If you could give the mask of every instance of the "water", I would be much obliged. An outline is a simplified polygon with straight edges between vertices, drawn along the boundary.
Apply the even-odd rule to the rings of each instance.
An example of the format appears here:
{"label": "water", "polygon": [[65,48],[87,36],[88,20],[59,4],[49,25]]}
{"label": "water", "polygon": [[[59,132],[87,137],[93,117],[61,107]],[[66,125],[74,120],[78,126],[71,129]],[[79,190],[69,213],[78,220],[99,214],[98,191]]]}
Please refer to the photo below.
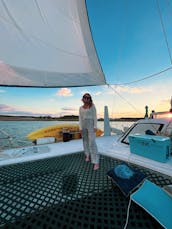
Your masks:
{"label": "water", "polygon": [[[5,149],[24,146],[30,146],[34,144],[29,140],[28,140],[26,136],[31,132],[44,127],[54,125],[66,123],[65,121],[16,121],[0,121],[0,149]],[[123,129],[124,127],[128,127],[132,125],[133,122],[112,122],[109,124],[113,127],[124,130]],[[99,121],[98,124],[98,128],[102,130],[104,129],[104,122]],[[67,122],[70,123],[79,123],[76,121],[70,121],[72,122]]]}

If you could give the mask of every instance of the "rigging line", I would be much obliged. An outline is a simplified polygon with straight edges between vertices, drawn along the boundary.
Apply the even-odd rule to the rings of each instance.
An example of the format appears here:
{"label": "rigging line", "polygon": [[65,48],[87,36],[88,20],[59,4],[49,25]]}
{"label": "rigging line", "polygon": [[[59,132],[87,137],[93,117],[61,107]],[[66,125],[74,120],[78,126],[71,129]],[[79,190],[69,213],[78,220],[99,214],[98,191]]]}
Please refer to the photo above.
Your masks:
{"label": "rigging line", "polygon": [[168,68],[162,70],[158,72],[145,77],[134,81],[122,83],[120,84],[110,84],[113,85],[119,85],[120,86],[127,85],[135,83],[146,80],[150,78],[156,77],[161,74],[172,69],[172,67],[168,67]]}
{"label": "rigging line", "polygon": [[[168,4],[169,7],[170,8],[172,3],[168,0],[166,0]],[[170,11],[171,13],[171,11],[169,8]]]}
{"label": "rigging line", "polygon": [[120,93],[115,90],[115,88],[114,88],[109,84],[106,85],[113,90],[116,94],[126,102],[136,111],[141,114],[143,114],[139,111],[138,111],[136,107],[123,97]]}
{"label": "rigging line", "polygon": [[171,64],[172,64],[172,58],[170,49],[167,37],[167,35],[163,21],[163,20],[160,8],[159,1],[160,0],[156,0],[158,11],[159,15],[162,28],[165,40],[168,52]]}

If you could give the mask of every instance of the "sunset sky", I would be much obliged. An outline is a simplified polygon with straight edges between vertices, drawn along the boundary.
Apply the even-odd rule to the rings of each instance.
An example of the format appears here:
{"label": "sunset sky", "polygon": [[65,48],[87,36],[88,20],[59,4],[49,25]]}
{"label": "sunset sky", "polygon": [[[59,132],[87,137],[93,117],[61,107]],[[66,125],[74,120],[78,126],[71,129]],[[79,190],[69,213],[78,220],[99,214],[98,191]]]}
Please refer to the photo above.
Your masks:
{"label": "sunset sky", "polygon": [[101,65],[108,85],[95,87],[69,88],[20,88],[0,87],[0,115],[31,115],[40,116],[49,115],[53,116],[74,115],[78,115],[79,106],[82,104],[81,100],[82,96],[85,92],[89,92],[92,96],[97,109],[98,117],[103,117],[104,106],[107,105],[109,109],[109,115],[112,117],[142,117],[145,113],[145,106],[149,106],[149,114],[151,110],[160,111],[168,111],[170,108],[170,101],[172,94],[172,62],[171,58],[172,46],[172,27],[170,23],[172,20],[172,1],[159,1],[159,6],[161,10],[166,37],[164,35],[162,25],[158,11],[158,7],[154,0],[133,0],[129,1],[121,0],[86,0],[92,34]]}

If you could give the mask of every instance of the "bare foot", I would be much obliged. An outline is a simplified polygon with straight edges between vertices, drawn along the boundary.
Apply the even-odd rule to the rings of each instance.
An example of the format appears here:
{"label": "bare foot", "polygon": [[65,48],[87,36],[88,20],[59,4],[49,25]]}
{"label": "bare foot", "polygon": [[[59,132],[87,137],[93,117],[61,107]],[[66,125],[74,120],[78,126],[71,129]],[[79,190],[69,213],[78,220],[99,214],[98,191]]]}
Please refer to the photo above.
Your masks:
{"label": "bare foot", "polygon": [[85,160],[86,162],[90,161],[90,157],[88,156],[86,156]]}
{"label": "bare foot", "polygon": [[93,170],[98,170],[99,168],[99,164],[94,164],[94,166]]}

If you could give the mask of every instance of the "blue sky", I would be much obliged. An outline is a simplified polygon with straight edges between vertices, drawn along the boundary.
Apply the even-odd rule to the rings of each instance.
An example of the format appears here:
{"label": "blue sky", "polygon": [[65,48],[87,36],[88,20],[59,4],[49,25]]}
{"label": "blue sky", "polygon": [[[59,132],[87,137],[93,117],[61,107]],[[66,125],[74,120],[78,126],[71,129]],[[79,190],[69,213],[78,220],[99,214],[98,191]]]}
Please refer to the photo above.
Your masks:
{"label": "blue sky", "polygon": [[159,6],[161,11],[169,48],[168,51],[163,31],[155,0],[119,0],[86,0],[87,4],[88,12],[92,33],[96,48],[107,82],[110,86],[89,87],[75,88],[50,89],[36,88],[18,88],[0,87],[0,114],[19,115],[34,115],[38,116],[43,115],[59,116],[71,114],[78,115],[78,107],[82,104],[81,100],[82,96],[85,92],[91,93],[95,104],[97,108],[98,117],[103,117],[103,109],[106,104],[109,108],[109,115],[115,117],[140,117],[144,116],[145,110],[145,106],[148,105],[149,111],[153,110],[158,111],[169,110],[172,93],[172,69],[149,79],[131,83],[138,80],[172,67],[170,56],[172,49],[172,40],[170,40],[172,33],[172,27],[170,23],[172,20],[172,0],[169,1],[159,0]]}

